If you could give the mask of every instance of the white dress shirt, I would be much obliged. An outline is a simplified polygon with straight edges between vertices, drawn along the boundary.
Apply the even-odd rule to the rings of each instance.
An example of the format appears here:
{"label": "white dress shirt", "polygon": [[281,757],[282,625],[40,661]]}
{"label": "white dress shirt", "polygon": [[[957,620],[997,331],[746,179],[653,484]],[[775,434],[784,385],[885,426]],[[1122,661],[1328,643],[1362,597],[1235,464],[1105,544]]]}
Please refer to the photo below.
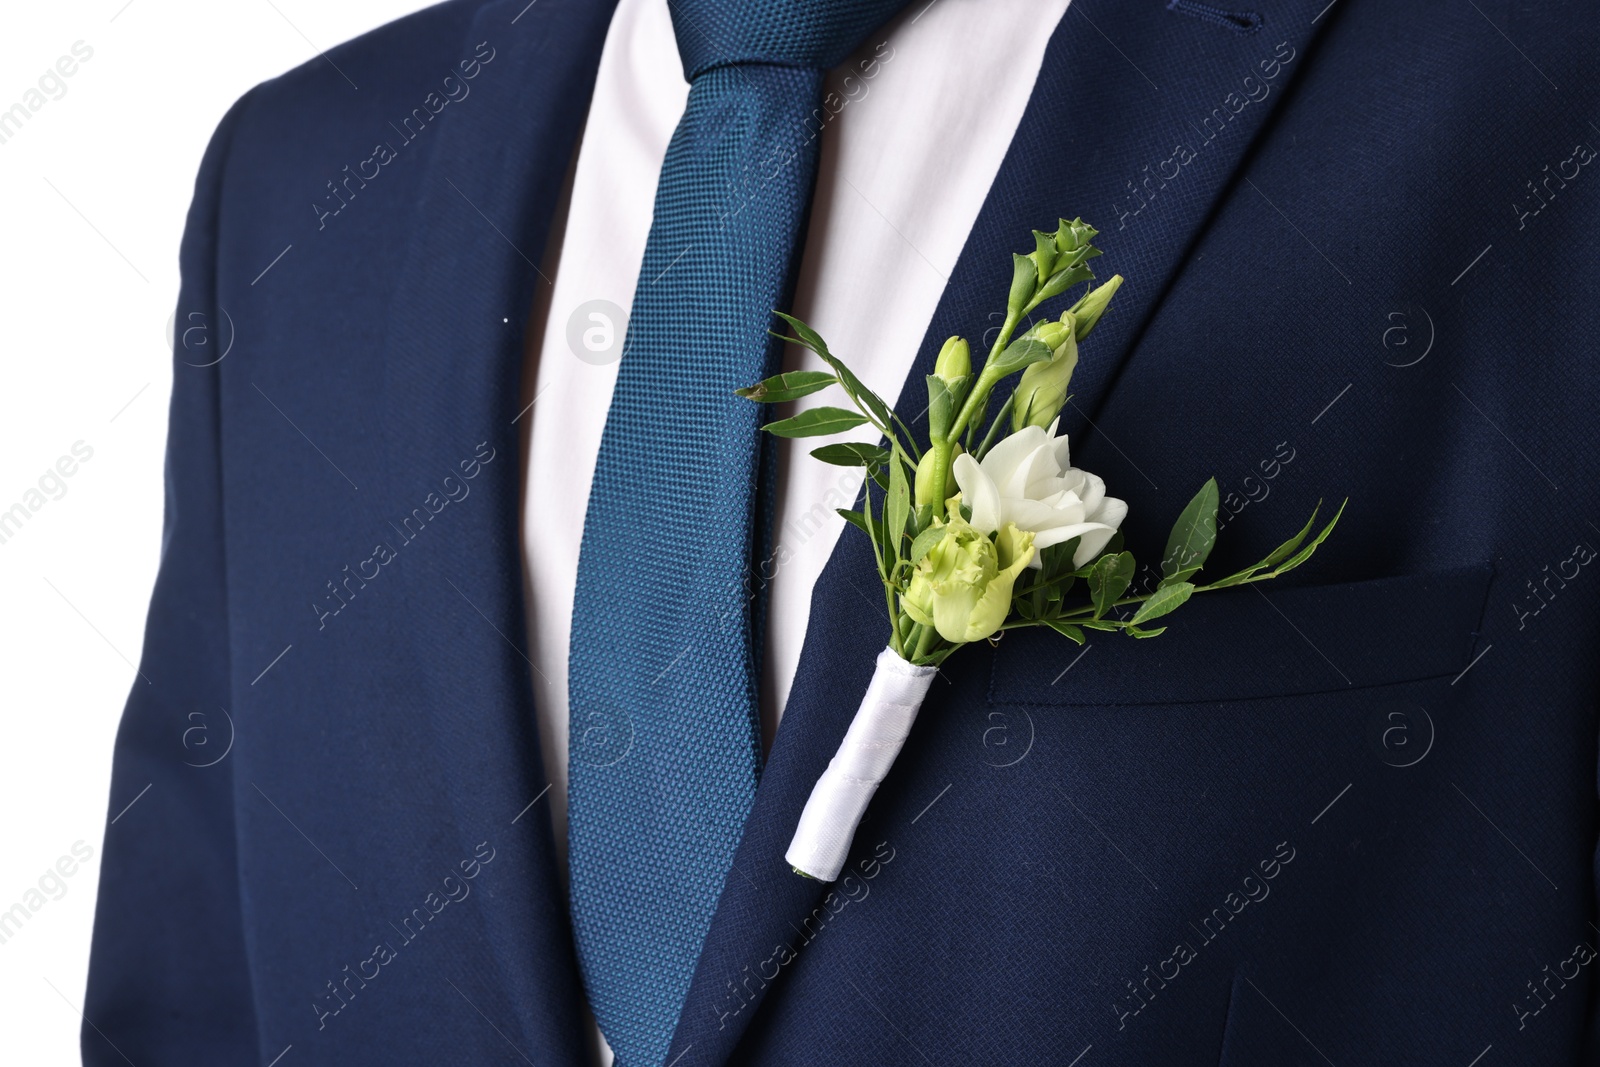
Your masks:
{"label": "white dress shirt", "polygon": [[[1031,95],[1048,41],[1069,0],[917,0],[830,74],[816,190],[792,312],[813,326],[869,387],[893,405]],[[688,96],[666,0],[620,0],[608,32],[565,211],[550,240],[529,325],[524,404],[530,401],[523,530],[528,628],[538,722],[558,852],[564,865],[568,742],[567,657],[583,520],[625,328],[651,222],[660,167]],[[782,443],[773,554],[762,572],[771,578],[762,698],[763,733],[769,746],[787,698],[806,633],[812,589],[845,525],[834,509],[853,505],[862,477],[860,470],[825,465],[806,454],[815,442]],[[825,369],[814,354],[789,346],[782,369]],[[1010,272],[995,264],[995,307],[1001,308]],[[798,408],[841,401],[826,391],[796,402]],[[968,337],[981,335],[984,323],[972,323]]]}

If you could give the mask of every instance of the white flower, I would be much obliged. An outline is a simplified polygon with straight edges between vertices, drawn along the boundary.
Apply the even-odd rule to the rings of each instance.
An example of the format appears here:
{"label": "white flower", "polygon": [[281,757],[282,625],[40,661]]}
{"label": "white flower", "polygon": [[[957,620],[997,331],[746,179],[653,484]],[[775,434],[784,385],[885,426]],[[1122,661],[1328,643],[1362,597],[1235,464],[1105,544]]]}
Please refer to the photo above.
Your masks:
{"label": "white flower", "polygon": [[[1070,466],[1067,437],[1055,437],[1059,419],[1046,429],[1030,425],[998,442],[979,463],[966,453],[957,457],[952,468],[963,499],[972,509],[971,525],[990,534],[1010,523],[1034,534],[1034,547],[1041,552],[1046,547],[1080,537],[1073,564],[1079,568],[1099,554],[1128,513],[1125,501],[1107,496],[1102,478]],[[1029,566],[1040,567],[1038,552]]]}

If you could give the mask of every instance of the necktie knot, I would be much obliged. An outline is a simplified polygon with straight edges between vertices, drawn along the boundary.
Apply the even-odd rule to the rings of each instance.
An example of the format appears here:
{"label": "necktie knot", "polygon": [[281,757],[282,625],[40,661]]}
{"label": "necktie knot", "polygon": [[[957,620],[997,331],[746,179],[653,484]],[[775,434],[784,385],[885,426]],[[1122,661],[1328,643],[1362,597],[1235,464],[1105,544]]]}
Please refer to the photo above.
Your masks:
{"label": "necktie knot", "polygon": [[668,0],[686,78],[690,81],[710,69],[744,63],[757,63],[825,70],[842,63],[862,42],[865,36],[904,7],[907,0]]}

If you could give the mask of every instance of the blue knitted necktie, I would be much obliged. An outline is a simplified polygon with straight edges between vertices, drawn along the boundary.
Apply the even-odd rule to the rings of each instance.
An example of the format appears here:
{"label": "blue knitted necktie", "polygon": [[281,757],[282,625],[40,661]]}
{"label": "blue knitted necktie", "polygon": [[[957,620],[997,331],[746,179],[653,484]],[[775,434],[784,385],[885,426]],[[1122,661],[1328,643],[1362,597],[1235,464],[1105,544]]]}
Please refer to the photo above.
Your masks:
{"label": "blue knitted necktie", "polygon": [[668,147],[618,376],[592,483],[581,549],[569,658],[569,846],[574,931],[590,1005],[621,1067],[660,1067],[753,798],[760,767],[757,649],[761,612],[749,576],[767,524],[757,513],[762,409],[732,392],[776,372],[777,343],[767,334],[773,309],[787,306],[814,182],[820,129],[831,113],[820,106],[824,71],[840,62],[907,0],[671,0],[671,14],[690,89],[686,110]]}

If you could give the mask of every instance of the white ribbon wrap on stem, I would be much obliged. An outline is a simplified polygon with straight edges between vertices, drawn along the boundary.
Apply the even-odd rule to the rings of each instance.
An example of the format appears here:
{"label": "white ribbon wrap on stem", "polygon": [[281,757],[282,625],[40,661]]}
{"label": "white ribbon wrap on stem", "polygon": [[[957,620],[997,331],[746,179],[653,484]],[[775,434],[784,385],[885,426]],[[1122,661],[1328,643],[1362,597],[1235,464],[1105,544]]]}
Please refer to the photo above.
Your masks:
{"label": "white ribbon wrap on stem", "polygon": [[905,741],[938,668],[911,664],[887,647],[878,655],[874,675],[841,745],[812,790],[786,855],[789,864],[804,874],[823,881],[834,881],[842,870],[859,823],[875,791],[888,772]]}

